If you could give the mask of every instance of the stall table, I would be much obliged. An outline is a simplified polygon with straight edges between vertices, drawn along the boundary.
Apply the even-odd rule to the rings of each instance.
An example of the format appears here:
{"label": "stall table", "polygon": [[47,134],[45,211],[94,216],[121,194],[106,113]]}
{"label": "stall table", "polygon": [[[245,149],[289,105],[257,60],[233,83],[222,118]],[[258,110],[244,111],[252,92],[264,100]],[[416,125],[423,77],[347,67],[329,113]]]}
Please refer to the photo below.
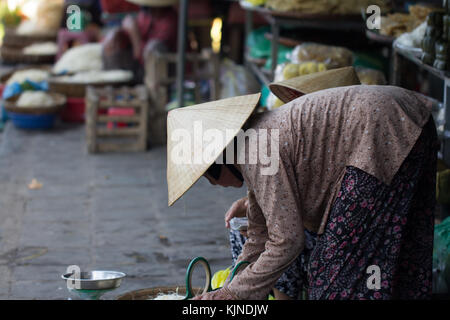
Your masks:
{"label": "stall table", "polygon": [[244,58],[246,66],[256,75],[258,79],[266,85],[273,81],[277,62],[278,48],[280,37],[280,27],[285,26],[289,26],[295,28],[310,28],[328,30],[362,32],[364,29],[364,22],[360,15],[328,15],[308,14],[297,12],[281,12],[272,10],[262,7],[255,7],[241,1],[240,5],[246,12],[245,34],[247,38],[253,27],[253,15],[258,14],[264,18],[270,25],[272,35],[271,39],[272,43],[271,54],[272,63],[270,73],[262,69],[250,59],[246,50]]}

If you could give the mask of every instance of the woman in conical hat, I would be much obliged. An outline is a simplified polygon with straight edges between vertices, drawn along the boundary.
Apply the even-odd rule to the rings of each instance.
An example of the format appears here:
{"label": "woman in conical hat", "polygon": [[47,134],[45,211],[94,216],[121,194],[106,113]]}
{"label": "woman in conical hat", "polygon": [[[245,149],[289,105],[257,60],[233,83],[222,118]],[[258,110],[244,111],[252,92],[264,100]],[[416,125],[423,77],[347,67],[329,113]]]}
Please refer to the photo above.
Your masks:
{"label": "woman in conical hat", "polygon": [[[352,67],[308,75],[306,82],[299,78],[297,83],[271,84],[272,91],[287,103],[274,111],[254,114],[260,94],[231,98],[174,110],[168,114],[168,150],[167,177],[170,206],[180,197],[203,175],[214,185],[241,187],[245,183],[248,190],[248,237],[236,262],[249,261],[249,265],[219,290],[201,295],[197,299],[265,299],[274,287],[295,300],[305,288],[309,299],[362,299],[427,298],[431,296],[432,246],[434,218],[437,139],[430,105],[422,95],[399,87],[360,85]],[[279,94],[286,87],[290,95]],[[219,164],[225,156],[227,165]]]}

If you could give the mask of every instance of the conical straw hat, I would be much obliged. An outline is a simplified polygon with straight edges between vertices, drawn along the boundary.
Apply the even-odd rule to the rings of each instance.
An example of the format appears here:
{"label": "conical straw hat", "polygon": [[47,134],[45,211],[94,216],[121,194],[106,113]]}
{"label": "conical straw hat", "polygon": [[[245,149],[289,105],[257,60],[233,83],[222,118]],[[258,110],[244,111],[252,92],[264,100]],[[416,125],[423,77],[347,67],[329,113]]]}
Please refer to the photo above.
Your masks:
{"label": "conical straw hat", "polygon": [[330,88],[354,85],[358,85],[361,84],[357,75],[353,67],[343,67],[345,68],[334,69],[326,71],[314,73],[293,78],[283,81],[269,84],[270,91],[285,103],[287,103],[305,94]]}
{"label": "conical straw hat", "polygon": [[169,6],[177,4],[180,1],[178,0],[127,0],[127,1],[138,5],[147,6],[151,6],[155,7],[162,6]]}
{"label": "conical straw hat", "polygon": [[[184,194],[205,172],[209,168],[238,133],[257,106],[261,93],[234,97],[177,109],[170,111],[167,117],[167,172],[168,194],[168,205],[170,206]],[[224,139],[214,139],[210,142],[205,143],[203,133],[211,129],[218,130]],[[187,152],[180,152],[188,157],[183,160],[179,157],[180,148]],[[210,151],[205,159],[203,152],[206,145]]]}

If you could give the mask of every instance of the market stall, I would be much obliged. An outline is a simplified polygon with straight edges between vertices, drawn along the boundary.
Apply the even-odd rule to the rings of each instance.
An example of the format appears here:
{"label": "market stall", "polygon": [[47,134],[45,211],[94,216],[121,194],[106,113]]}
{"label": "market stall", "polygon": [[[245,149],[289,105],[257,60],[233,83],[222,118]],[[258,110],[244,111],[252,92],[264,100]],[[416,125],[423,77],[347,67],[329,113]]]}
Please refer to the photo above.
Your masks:
{"label": "market stall", "polygon": [[[0,256],[0,267],[8,264],[9,290],[1,295],[14,299],[16,278],[20,285],[47,285],[38,279],[19,279],[31,268],[56,277],[60,284],[57,294],[77,299],[159,300],[216,299],[335,299],[448,298],[450,282],[450,1],[429,4],[374,0],[219,0],[121,0],[107,1],[19,0],[0,2],[0,82],[1,86],[0,173],[6,182],[0,197],[8,206],[0,225],[10,234],[28,232],[8,242]],[[274,146],[261,162],[240,165],[237,153],[229,157],[226,151],[239,152],[240,132],[248,129],[271,134],[258,144],[248,133],[249,147]],[[387,269],[376,291],[360,281],[375,261]],[[380,9],[379,28],[368,28],[369,5]],[[85,271],[72,264],[65,272],[53,270],[71,259],[84,262]],[[247,187],[241,192],[212,191],[211,186]],[[202,284],[193,283],[193,268],[200,265]],[[35,264],[26,263],[50,252],[51,258]],[[187,192],[203,177],[199,190],[190,197]],[[43,233],[31,228],[35,220],[42,225]],[[271,168],[273,159],[277,169],[270,174],[261,174]],[[309,275],[310,287],[301,281]],[[205,128],[205,137],[196,135]]]}

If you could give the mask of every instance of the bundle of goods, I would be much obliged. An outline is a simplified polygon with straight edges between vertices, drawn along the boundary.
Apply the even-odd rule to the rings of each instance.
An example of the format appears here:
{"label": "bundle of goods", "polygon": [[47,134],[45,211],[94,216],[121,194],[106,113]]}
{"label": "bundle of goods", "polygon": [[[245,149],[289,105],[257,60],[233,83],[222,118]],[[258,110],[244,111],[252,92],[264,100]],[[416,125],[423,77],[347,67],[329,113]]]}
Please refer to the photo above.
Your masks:
{"label": "bundle of goods", "polygon": [[48,90],[48,84],[47,80],[50,78],[50,73],[49,69],[45,67],[39,68],[32,68],[20,69],[9,74],[4,75],[1,79],[3,84],[2,97],[4,99],[8,99],[15,96],[19,95],[25,91],[30,90],[41,90],[45,91]]}
{"label": "bundle of goods", "polygon": [[428,23],[424,22],[417,27],[413,30],[414,31],[404,33],[397,38],[395,42],[396,45],[405,48],[416,48],[420,49],[422,44],[423,39],[425,35],[427,24]]}
{"label": "bundle of goods", "polygon": [[437,9],[428,6],[418,5],[409,5],[409,13],[395,13],[386,15],[381,17],[380,30],[380,34],[396,38],[404,33],[411,32],[415,29],[426,20],[428,14]]}
{"label": "bundle of goods", "polygon": [[75,122],[83,122],[85,118],[85,104],[84,99],[87,86],[91,85],[94,86],[117,86],[129,84],[133,78],[133,72],[124,70],[103,70],[102,51],[102,43],[88,43],[74,47],[66,51],[54,65],[52,69],[53,74],[59,75],[49,78],[49,91],[65,94],[68,98],[67,105],[61,116],[64,121]]}
{"label": "bundle of goods", "polygon": [[[287,55],[289,62],[283,63],[278,65],[275,72],[274,82],[278,82],[292,78],[317,72],[321,72],[331,69],[349,66],[353,65],[353,53],[348,49],[344,47],[333,46],[315,43],[306,42],[297,46]],[[273,93],[270,93],[267,99],[267,107],[270,109],[274,109],[279,107],[284,104],[281,100],[276,97]]]}
{"label": "bundle of goods", "polygon": [[[310,62],[290,63],[284,63],[278,65],[275,71],[275,75],[274,82],[278,82],[300,76],[308,74],[328,70],[324,63],[320,62],[308,61]],[[271,92],[268,97],[267,102],[267,107],[270,109],[274,109],[279,107],[284,104],[284,103]]]}
{"label": "bundle of goods", "polygon": [[90,43],[71,48],[64,53],[54,66],[52,70],[53,74],[65,74],[61,76],[51,78],[49,84],[51,91],[59,92],[71,97],[84,97],[86,86],[91,84],[100,85],[123,84],[129,83],[133,77],[133,72],[122,70],[103,70],[102,53],[102,45],[99,43]]}
{"label": "bundle of goods", "polygon": [[353,61],[353,55],[351,51],[344,47],[332,46],[322,44],[314,43],[306,43],[306,42],[302,44],[295,47],[290,56],[290,60],[294,63],[310,62],[311,61],[317,62],[324,63],[327,69],[339,68],[352,65]]}
{"label": "bundle of goods", "polygon": [[102,57],[102,45],[99,43],[90,43],[74,47],[66,51],[56,63],[53,68],[52,72],[56,74],[69,73],[74,73],[84,71],[91,71],[102,70],[103,66]]}
{"label": "bundle of goods", "polygon": [[344,0],[340,1],[332,0],[266,0],[266,7],[278,11],[293,11],[306,14],[317,14],[340,15],[360,15],[362,8],[366,8],[370,5],[378,5],[384,13],[388,8],[387,1],[383,0]]}
{"label": "bundle of goods", "polygon": [[41,91],[26,91],[20,95],[15,105],[19,108],[40,108],[38,107],[46,108],[53,107],[58,104],[55,100],[55,97],[45,92]]}
{"label": "bundle of goods", "polygon": [[285,80],[299,76],[308,74],[322,71],[326,71],[328,69],[324,63],[312,62],[305,62],[303,63],[290,63],[284,64],[277,66],[282,69],[282,73],[276,72],[275,81],[281,81]]}

